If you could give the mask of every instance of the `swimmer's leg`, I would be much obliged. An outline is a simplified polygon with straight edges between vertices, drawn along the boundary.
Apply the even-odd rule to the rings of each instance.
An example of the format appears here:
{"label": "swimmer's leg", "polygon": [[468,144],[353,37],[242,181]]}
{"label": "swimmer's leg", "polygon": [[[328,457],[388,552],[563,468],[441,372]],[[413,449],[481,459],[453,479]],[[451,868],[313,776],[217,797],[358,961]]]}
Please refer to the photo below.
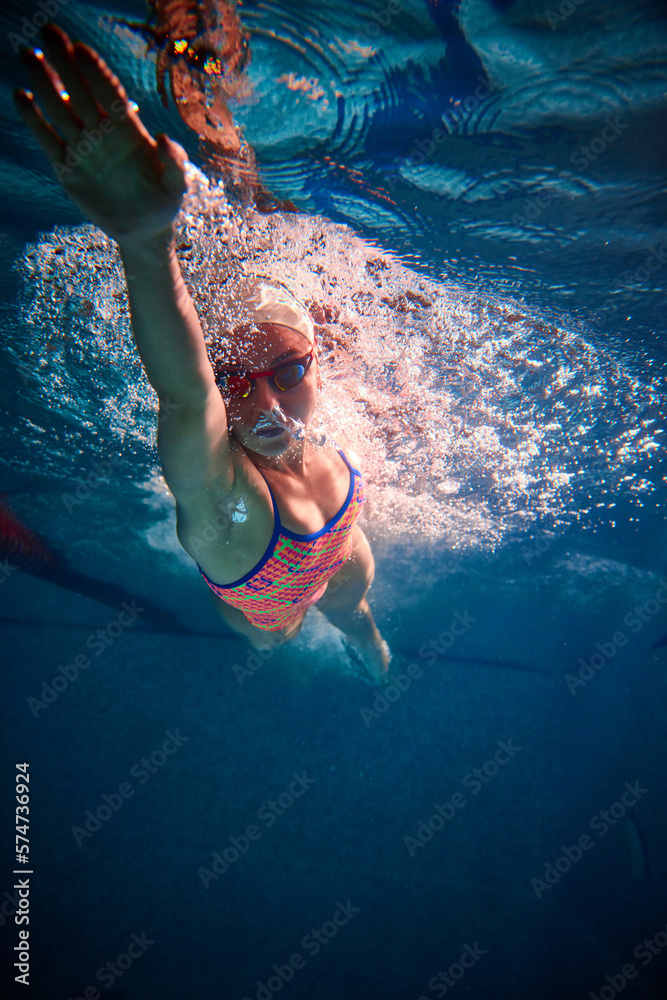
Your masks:
{"label": "swimmer's leg", "polygon": [[362,530],[356,525],[352,534],[353,545],[350,557],[329,582],[327,590],[316,606],[327,616],[327,618],[361,649],[377,683],[386,682],[391,653],[376,626],[366,596],[374,578],[375,564],[370,546]]}
{"label": "swimmer's leg", "polygon": [[294,638],[300,630],[305,616],[305,611],[296,622],[280,630],[272,630],[260,629],[251,624],[239,609],[228,604],[221,599],[213,592],[209,591],[214,601],[217,611],[228,626],[235,632],[245,638],[254,649],[266,650],[268,648],[275,648]]}

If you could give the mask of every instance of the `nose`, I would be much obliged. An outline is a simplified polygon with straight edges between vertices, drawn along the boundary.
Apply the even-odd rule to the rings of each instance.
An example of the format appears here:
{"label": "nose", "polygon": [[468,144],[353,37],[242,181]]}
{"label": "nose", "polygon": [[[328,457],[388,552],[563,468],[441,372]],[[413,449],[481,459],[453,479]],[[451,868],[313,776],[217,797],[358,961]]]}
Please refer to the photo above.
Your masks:
{"label": "nose", "polygon": [[272,412],[278,400],[278,392],[268,378],[260,378],[255,381],[251,398],[254,407],[263,413],[268,414]]}

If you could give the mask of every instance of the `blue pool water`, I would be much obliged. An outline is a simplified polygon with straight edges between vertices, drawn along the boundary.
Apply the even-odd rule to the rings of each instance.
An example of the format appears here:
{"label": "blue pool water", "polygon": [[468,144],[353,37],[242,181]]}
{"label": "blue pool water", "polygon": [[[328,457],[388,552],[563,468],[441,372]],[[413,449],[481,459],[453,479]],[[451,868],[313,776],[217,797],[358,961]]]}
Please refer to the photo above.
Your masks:
{"label": "blue pool water", "polygon": [[[219,267],[244,256],[335,309],[334,348],[326,358],[323,424],[350,431],[366,474],[369,499],[364,526],[376,557],[372,612],[393,651],[393,684],[380,695],[351,669],[339,636],[314,609],[297,640],[262,662],[221,626],[194,565],[177,544],[172,503],[156,462],[154,401],[132,348],[114,248],[92,232],[62,193],[11,107],[10,90],[22,77],[15,51],[39,7],[4,5],[1,43],[2,299],[0,504],[43,541],[30,544],[67,557],[60,586],[4,561],[0,583],[3,672],[3,832],[13,830],[14,764],[30,763],[30,986],[15,993],[44,1000],[99,996],[111,1000],[271,1000],[453,997],[558,1000],[667,997],[667,935],[664,768],[667,623],[664,288],[667,239],[664,190],[667,23],[662,3],[432,2],[301,3],[281,1],[239,7],[253,55],[231,110],[256,156],[265,188],[304,212],[252,217],[198,176],[189,215],[180,221],[184,270],[213,315]],[[97,46],[135,95],[148,128],[168,131],[206,173],[196,135],[155,95],[155,66],[136,34],[110,19],[143,20],[141,3],[70,4],[56,17],[65,29]],[[5,993],[13,986],[15,877],[9,836],[3,856],[0,915]]]}

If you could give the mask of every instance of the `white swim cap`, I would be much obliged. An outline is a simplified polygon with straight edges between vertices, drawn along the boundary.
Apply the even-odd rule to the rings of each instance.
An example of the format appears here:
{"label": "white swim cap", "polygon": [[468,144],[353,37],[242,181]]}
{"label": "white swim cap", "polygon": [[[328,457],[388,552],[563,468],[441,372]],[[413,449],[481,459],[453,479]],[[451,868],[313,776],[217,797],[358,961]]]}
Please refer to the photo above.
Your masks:
{"label": "white swim cap", "polygon": [[314,327],[308,311],[284,286],[264,277],[249,276],[230,280],[230,293],[223,296],[220,306],[221,333],[225,337],[233,340],[235,331],[239,328],[266,323],[278,324],[295,330],[304,335],[312,345],[315,341]]}

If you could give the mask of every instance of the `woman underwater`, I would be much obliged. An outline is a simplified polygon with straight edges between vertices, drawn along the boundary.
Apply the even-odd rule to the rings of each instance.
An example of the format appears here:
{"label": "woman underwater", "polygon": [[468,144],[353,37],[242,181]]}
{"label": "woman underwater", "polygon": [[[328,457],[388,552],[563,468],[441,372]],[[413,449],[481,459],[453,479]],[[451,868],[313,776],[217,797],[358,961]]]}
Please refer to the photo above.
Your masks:
{"label": "woman underwater", "polygon": [[[135,341],[148,378],[160,401],[158,447],[164,477],[176,501],[178,541],[196,562],[226,623],[258,649],[280,644],[298,635],[308,608],[315,603],[347,637],[350,655],[361,658],[376,682],[385,678],[391,655],[374,622],[366,597],[374,576],[374,562],[369,544],[357,521],[363,499],[362,477],[341,452],[317,447],[301,431],[315,412],[318,384],[314,328],[307,310],[284,288],[261,278],[248,278],[234,284],[219,330],[224,356],[212,367],[202,329],[177,261],[172,227],[186,189],[184,149],[163,135],[151,137],[132,108],[120,83],[93,49],[71,41],[62,30],[50,24],[43,32],[44,51],[26,50],[23,56],[44,115],[27,90],[14,93],[20,114],[51,163],[64,189],[89,219],[118,244],[125,272]],[[95,130],[104,137],[75,168],[67,166],[68,149],[85,138],[84,130]],[[201,542],[202,531],[216,525],[213,542]]]}

